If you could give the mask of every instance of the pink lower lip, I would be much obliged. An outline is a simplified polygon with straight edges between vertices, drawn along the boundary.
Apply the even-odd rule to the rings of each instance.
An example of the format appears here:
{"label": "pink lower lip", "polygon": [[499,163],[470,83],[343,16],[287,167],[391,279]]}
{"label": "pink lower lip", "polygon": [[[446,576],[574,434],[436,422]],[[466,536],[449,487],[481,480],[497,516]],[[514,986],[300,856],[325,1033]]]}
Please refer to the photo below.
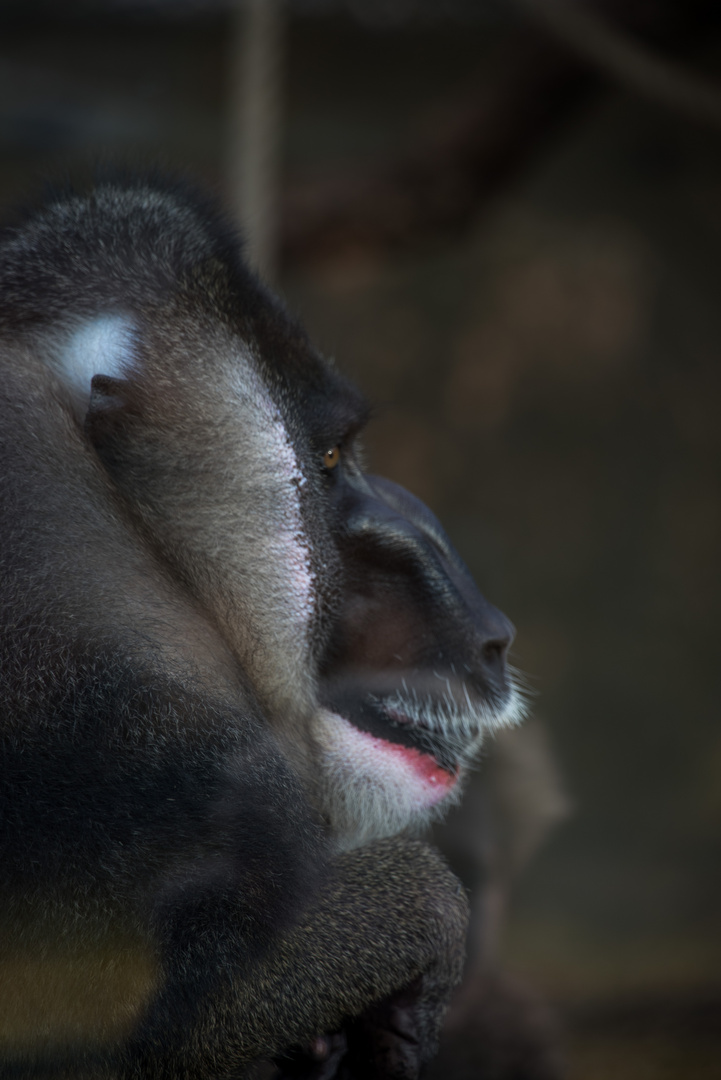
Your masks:
{"label": "pink lower lip", "polygon": [[[392,751],[401,755],[410,766],[430,784],[448,788],[452,787],[456,783],[457,775],[440,767],[433,757],[415,749],[382,740]],[[388,709],[387,713],[392,720],[401,725],[409,726],[413,723],[408,716],[395,710]]]}
{"label": "pink lower lip", "polygon": [[341,714],[326,714],[331,724],[328,733],[334,766],[364,780],[373,788],[385,789],[391,799],[395,798],[394,792],[411,815],[417,810],[423,812],[447,799],[460,780],[461,768],[450,770],[441,767],[433,756],[418,749],[390,741],[359,728]]}
{"label": "pink lower lip", "polygon": [[457,776],[442,768],[433,757],[413,748],[379,739],[378,742],[383,744],[385,752],[389,751],[396,755],[408,765],[429,784],[439,788],[448,790],[456,784]]}

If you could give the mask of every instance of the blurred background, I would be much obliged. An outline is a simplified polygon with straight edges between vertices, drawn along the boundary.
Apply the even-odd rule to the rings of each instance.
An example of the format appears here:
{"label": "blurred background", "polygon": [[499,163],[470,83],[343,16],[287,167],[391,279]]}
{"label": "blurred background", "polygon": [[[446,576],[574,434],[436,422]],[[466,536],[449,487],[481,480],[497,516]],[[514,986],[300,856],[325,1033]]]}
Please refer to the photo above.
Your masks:
{"label": "blurred background", "polygon": [[[250,258],[305,322],[319,345],[362,385],[378,408],[367,441],[369,465],[421,495],[439,516],[484,591],[518,626],[514,659],[534,693],[530,732],[489,752],[488,786],[481,768],[464,820],[441,839],[491,914],[493,967],[526,999],[549,1007],[548,1030],[569,1078],[708,1078],[721,1075],[721,783],[720,670],[721,422],[721,8],[712,0],[325,0],[0,2],[0,218],[7,223],[18,203],[36,201],[44,181],[87,174],[94,159],[165,165],[189,174],[219,193],[246,233]],[[447,1065],[444,1076],[520,1078],[547,1074],[507,1052],[506,1064]]]}

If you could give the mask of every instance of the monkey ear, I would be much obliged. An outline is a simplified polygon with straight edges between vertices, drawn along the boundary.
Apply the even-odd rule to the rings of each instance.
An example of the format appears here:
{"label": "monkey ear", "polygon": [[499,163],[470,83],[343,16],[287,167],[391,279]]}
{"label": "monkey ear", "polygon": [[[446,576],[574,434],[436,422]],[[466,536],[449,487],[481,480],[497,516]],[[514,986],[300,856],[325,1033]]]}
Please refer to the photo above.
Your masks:
{"label": "monkey ear", "polygon": [[129,396],[129,381],[101,374],[95,374],[91,380],[91,392],[90,403],[88,412],[91,413],[125,407]]}
{"label": "monkey ear", "polygon": [[94,446],[99,447],[115,436],[124,422],[131,403],[131,385],[129,381],[101,374],[97,374],[92,377],[90,402],[85,419],[85,430]]}

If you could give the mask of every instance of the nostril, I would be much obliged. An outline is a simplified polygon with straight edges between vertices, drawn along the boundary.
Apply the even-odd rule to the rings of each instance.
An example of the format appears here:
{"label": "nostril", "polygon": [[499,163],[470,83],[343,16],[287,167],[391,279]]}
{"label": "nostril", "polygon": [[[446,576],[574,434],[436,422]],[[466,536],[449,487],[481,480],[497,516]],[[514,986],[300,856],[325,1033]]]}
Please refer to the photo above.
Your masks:
{"label": "nostril", "polygon": [[509,639],[493,639],[483,644],[483,660],[490,665],[499,666],[504,663],[509,644]]}

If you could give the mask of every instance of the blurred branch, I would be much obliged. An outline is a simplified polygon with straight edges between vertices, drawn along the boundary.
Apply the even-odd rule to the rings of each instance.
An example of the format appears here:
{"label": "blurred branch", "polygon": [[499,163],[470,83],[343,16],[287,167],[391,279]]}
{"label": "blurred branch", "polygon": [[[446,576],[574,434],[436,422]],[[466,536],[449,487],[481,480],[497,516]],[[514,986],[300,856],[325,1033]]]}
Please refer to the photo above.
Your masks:
{"label": "blurred branch", "polygon": [[574,108],[588,80],[582,65],[568,55],[542,43],[514,40],[511,47],[496,56],[493,72],[488,73],[480,85],[467,89],[430,117],[422,138],[404,154],[372,171],[342,170],[292,185],[283,202],[282,255],[286,262],[324,257],[344,249],[399,249],[415,238],[461,229],[483,200],[495,192],[546,143],[551,133]]}
{"label": "blurred branch", "polygon": [[247,259],[269,282],[275,275],[278,241],[278,215],[280,179],[281,97],[284,14],[282,0],[234,0],[230,57],[229,116],[227,176],[228,200],[245,237]]}
{"label": "blurred branch", "polygon": [[[580,42],[570,43],[571,30],[557,28],[553,36],[539,30],[537,20],[524,23],[495,55],[493,65],[470,87],[466,86],[443,110],[434,110],[421,139],[394,159],[364,173],[343,169],[291,184],[283,200],[281,257],[284,263],[320,259],[350,251],[389,251],[463,230],[486,203],[545,150],[563,125],[579,114],[602,84],[597,70],[622,69],[638,85],[656,88],[655,96],[673,96],[674,104],[692,103],[696,115],[717,118],[718,100],[702,86],[668,78],[669,66],[626,38],[627,33],[642,34],[657,44],[672,44],[677,48],[720,24],[719,5],[706,0],[595,0],[595,7],[620,29],[597,35],[596,22],[606,32],[606,24],[585,5],[580,26],[572,24]],[[569,7],[560,0],[514,0],[546,18],[546,10]]]}
{"label": "blurred branch", "polygon": [[587,3],[570,0],[510,0],[514,5],[526,11],[579,54],[608,75],[644,96],[703,121],[721,126],[721,87],[694,75],[686,69],[659,56],[614,28]]}

